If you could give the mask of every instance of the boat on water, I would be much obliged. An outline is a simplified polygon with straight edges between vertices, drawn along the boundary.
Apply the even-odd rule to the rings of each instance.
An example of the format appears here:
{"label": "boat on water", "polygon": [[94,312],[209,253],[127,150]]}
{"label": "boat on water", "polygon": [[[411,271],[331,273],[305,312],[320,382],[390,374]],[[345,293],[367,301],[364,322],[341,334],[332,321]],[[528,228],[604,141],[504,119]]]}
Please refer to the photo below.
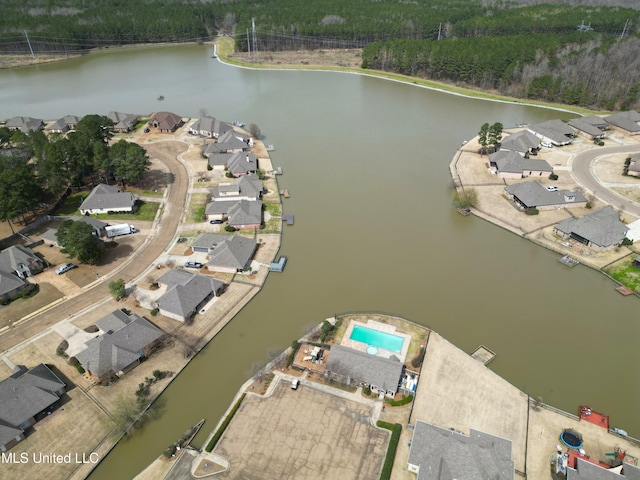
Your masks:
{"label": "boat on water", "polygon": [[245,125],[245,123],[241,121],[238,120],[234,120],[232,123],[232,125],[239,127],[244,127]]}
{"label": "boat on water", "polygon": [[164,100],[165,97],[163,95],[159,95],[157,98],[158,101],[160,101]]}

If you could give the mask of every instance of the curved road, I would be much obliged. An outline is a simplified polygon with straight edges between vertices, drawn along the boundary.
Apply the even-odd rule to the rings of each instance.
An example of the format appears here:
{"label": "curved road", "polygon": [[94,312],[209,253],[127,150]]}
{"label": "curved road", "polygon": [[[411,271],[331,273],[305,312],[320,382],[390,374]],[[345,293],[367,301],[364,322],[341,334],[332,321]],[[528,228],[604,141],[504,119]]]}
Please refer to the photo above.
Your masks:
{"label": "curved road", "polygon": [[624,212],[640,218],[640,204],[626,198],[618,194],[598,181],[593,171],[593,163],[598,157],[612,154],[627,153],[631,154],[640,152],[640,144],[598,148],[579,153],[572,161],[572,175],[576,182],[584,188],[586,192],[592,193],[596,197],[606,203],[620,209]]}
{"label": "curved road", "polygon": [[[188,146],[180,141],[175,140],[158,144],[145,144],[144,146],[150,156],[156,157],[167,166],[172,175],[172,182],[169,188],[168,197],[161,213],[161,220],[149,239],[135,253],[132,260],[121,267],[118,271],[118,277],[124,279],[126,284],[141,274],[162,254],[169,244],[178,228],[185,206],[189,182],[189,176],[185,167],[176,157],[187,150]],[[103,281],[84,291],[80,294],[50,308],[31,319],[20,324],[0,335],[0,352],[5,352],[11,348],[39,334],[60,321],[93,305],[110,296],[108,282]]]}

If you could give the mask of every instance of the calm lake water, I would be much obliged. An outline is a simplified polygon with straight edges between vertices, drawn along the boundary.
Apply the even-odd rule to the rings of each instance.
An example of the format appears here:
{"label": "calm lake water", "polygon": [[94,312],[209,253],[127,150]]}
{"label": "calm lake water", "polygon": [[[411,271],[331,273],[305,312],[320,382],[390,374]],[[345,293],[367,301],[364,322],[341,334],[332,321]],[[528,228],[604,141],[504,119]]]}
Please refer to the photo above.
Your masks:
{"label": "calm lake water", "polygon": [[195,444],[202,443],[228,405],[253,363],[266,361],[267,351],[284,349],[310,325],[342,311],[386,311],[429,326],[467,352],[484,343],[498,354],[490,368],[532,396],[573,413],[582,402],[611,415],[612,424],[640,437],[640,420],[636,411],[640,390],[634,370],[639,329],[637,298],[622,298],[604,276],[581,265],[570,270],[555,260],[559,256],[478,218],[459,216],[451,206],[448,165],[461,140],[474,136],[483,122],[501,122],[506,126],[571,116],[556,111],[470,99],[364,76],[318,72],[255,71],[225,66],[211,58],[211,47],[190,46],[104,52],[55,64],[0,71],[0,118],[23,114],[52,120],[66,114],[107,113],[111,110],[140,113],[165,110],[196,118],[203,112],[229,121],[238,119],[259,124],[266,142],[276,145],[272,163],[285,169],[279,185],[292,193],[284,203],[285,213],[296,214],[296,226],[285,227],[281,252],[289,258],[284,274],[271,274],[263,290],[184,371],[160,397],[162,415],[129,440],[120,443],[92,475],[92,479],[131,478],[200,418],[208,419]]}

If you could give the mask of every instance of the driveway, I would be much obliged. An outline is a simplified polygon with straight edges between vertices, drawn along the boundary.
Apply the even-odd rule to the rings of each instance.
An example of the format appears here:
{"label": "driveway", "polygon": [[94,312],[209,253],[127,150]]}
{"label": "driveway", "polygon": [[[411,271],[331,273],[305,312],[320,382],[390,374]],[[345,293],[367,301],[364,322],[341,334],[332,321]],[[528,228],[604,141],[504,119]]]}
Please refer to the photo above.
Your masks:
{"label": "driveway", "polygon": [[52,329],[61,336],[68,342],[69,346],[66,351],[66,354],[70,357],[76,356],[78,353],[86,348],[86,342],[99,335],[99,332],[89,333],[72,324],[69,320],[65,320],[54,325]]}

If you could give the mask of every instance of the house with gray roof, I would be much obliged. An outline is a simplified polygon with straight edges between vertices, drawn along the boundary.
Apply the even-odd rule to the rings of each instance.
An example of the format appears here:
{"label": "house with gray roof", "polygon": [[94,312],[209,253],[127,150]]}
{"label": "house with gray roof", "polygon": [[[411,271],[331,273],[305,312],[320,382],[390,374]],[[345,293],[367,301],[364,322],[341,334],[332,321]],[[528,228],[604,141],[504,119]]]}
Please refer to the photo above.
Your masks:
{"label": "house with gray roof", "polygon": [[330,350],[329,357],[325,369],[325,376],[344,384],[367,385],[372,390],[390,397],[394,397],[398,391],[404,367],[402,362],[395,356],[389,358],[373,355],[340,345],[333,345]]}
{"label": "house with gray roof", "polygon": [[251,173],[255,174],[258,169],[258,161],[254,154],[250,152],[236,152],[234,153],[223,153],[215,155],[211,155],[208,157],[209,163],[213,168],[215,170],[227,169],[235,178],[239,177],[243,175],[247,175]]}
{"label": "house with gray roof", "polygon": [[34,284],[32,284],[27,282],[21,278],[11,273],[0,270],[0,301],[3,302],[9,301]]}
{"label": "house with gray roof", "polygon": [[207,157],[221,153],[235,153],[248,151],[250,146],[252,145],[252,140],[245,135],[231,130],[219,136],[217,142],[206,145],[203,151],[203,155]]}
{"label": "house with gray roof", "polygon": [[112,111],[106,116],[113,122],[113,131],[121,133],[128,132],[134,129],[137,123],[138,119],[136,115]]}
{"label": "house with gray roof", "polygon": [[587,200],[582,193],[577,191],[561,190],[550,191],[545,187],[535,181],[518,183],[505,187],[505,192],[508,198],[512,200],[525,209],[535,208],[539,210],[545,210],[561,208],[580,207],[586,207]]}
{"label": "house with gray roof", "polygon": [[621,466],[615,468],[607,469],[586,460],[582,458],[578,457],[574,466],[568,466],[566,470],[566,480],[573,480],[640,480],[640,468],[628,462],[624,462]]}
{"label": "house with gray roof", "polygon": [[561,120],[557,119],[553,119],[545,122],[529,126],[528,130],[544,142],[548,142],[558,146],[570,144],[576,133],[570,126]]}
{"label": "house with gray roof", "polygon": [[501,150],[509,150],[523,154],[539,148],[540,144],[540,139],[530,132],[526,130],[523,130],[510,135],[503,139],[500,146]]}
{"label": "house with gray roof", "polygon": [[501,150],[489,155],[490,167],[500,178],[520,178],[549,176],[553,172],[553,168],[544,160],[538,160],[525,158],[513,151]]}
{"label": "house with gray roof", "polygon": [[640,177],[640,154],[633,154],[628,157],[628,165],[625,165],[626,167],[627,174],[631,176]]}
{"label": "house with gray roof", "polygon": [[36,423],[45,416],[47,412],[54,408],[65,391],[66,384],[61,380],[43,363],[29,370],[23,367],[18,367],[16,372],[0,382],[0,452],[5,452],[25,438],[25,433]]}
{"label": "house with gray roof", "polygon": [[211,191],[212,201],[244,200],[253,201],[259,200],[263,194],[264,188],[262,184],[262,180],[254,173],[241,176],[230,183],[225,183],[214,186]]}
{"label": "house with gray roof", "polygon": [[640,114],[634,110],[629,110],[631,111],[618,112],[604,118],[609,124],[619,128],[632,135],[640,134]]}
{"label": "house with gray roof", "polygon": [[257,246],[256,241],[252,238],[235,235],[210,234],[206,233],[198,236],[191,245],[192,251],[207,253],[209,258],[207,265],[208,270],[230,273],[243,272],[250,264]]}
{"label": "house with gray roof", "polygon": [[195,274],[182,270],[169,270],[156,281],[162,286],[166,286],[166,292],[156,301],[160,313],[170,318],[183,322],[193,318],[198,311],[212,298],[218,295],[224,288],[225,283],[208,275]]}
{"label": "house with gray roof", "polygon": [[613,207],[608,206],[592,212],[581,218],[572,218],[566,219],[558,223],[554,228],[554,232],[564,238],[571,238],[595,250],[602,251],[607,250],[616,246],[620,245],[625,238],[629,227],[620,221],[619,215]]}
{"label": "house with gray roof", "polygon": [[0,252],[0,271],[14,274],[23,279],[30,277],[44,270],[45,266],[45,262],[30,249],[21,245],[15,245],[5,249]]}
{"label": "house with gray roof", "polygon": [[30,131],[35,131],[42,130],[45,125],[43,120],[30,117],[17,116],[11,118],[7,120],[5,126],[10,130],[19,130],[24,133],[28,133]]}
{"label": "house with gray roof", "polygon": [[105,184],[99,184],[92,190],[79,207],[81,215],[94,214],[101,214],[115,212],[132,212],[135,204],[136,199],[133,194],[129,192],[124,192],[118,187]]}
{"label": "house with gray roof", "polygon": [[114,375],[120,376],[132,369],[140,363],[141,358],[148,357],[164,338],[164,333],[154,325],[145,319],[135,314],[128,315],[120,310],[116,310],[95,322],[101,333],[87,341],[83,350],[75,355],[77,359],[88,373],[99,381],[105,380]]}
{"label": "house with gray roof", "polygon": [[598,128],[601,130],[605,130],[608,126],[607,121],[601,117],[596,115],[587,115],[579,118],[581,121]]}
{"label": "house with gray roof", "polygon": [[208,221],[213,220],[222,220],[226,218],[229,225],[239,229],[252,228],[259,228],[262,223],[262,201],[250,201],[244,199],[240,200],[218,201],[208,203],[205,208],[205,214]]}
{"label": "house with gray roof", "polygon": [[408,459],[408,470],[417,474],[417,480],[449,480],[453,479],[476,480],[513,480],[515,472],[515,464],[512,458],[512,441],[472,429],[469,436],[463,434],[450,429],[443,428],[418,420],[415,426]]}
{"label": "house with gray roof", "polygon": [[606,126],[606,122],[603,121],[605,125],[605,127],[601,128],[593,124],[593,122],[585,121],[585,118],[581,117],[570,120],[568,124],[576,130],[581,134],[591,140],[603,138],[605,134],[603,131]]}
{"label": "house with gray roof", "polygon": [[232,125],[210,116],[204,116],[194,122],[189,128],[189,133],[195,135],[199,135],[210,138],[218,138],[222,135],[230,131],[234,131]]}
{"label": "house with gray roof", "polygon": [[80,119],[79,117],[72,115],[66,115],[50,125],[47,129],[50,133],[65,133],[71,130],[75,129]]}

